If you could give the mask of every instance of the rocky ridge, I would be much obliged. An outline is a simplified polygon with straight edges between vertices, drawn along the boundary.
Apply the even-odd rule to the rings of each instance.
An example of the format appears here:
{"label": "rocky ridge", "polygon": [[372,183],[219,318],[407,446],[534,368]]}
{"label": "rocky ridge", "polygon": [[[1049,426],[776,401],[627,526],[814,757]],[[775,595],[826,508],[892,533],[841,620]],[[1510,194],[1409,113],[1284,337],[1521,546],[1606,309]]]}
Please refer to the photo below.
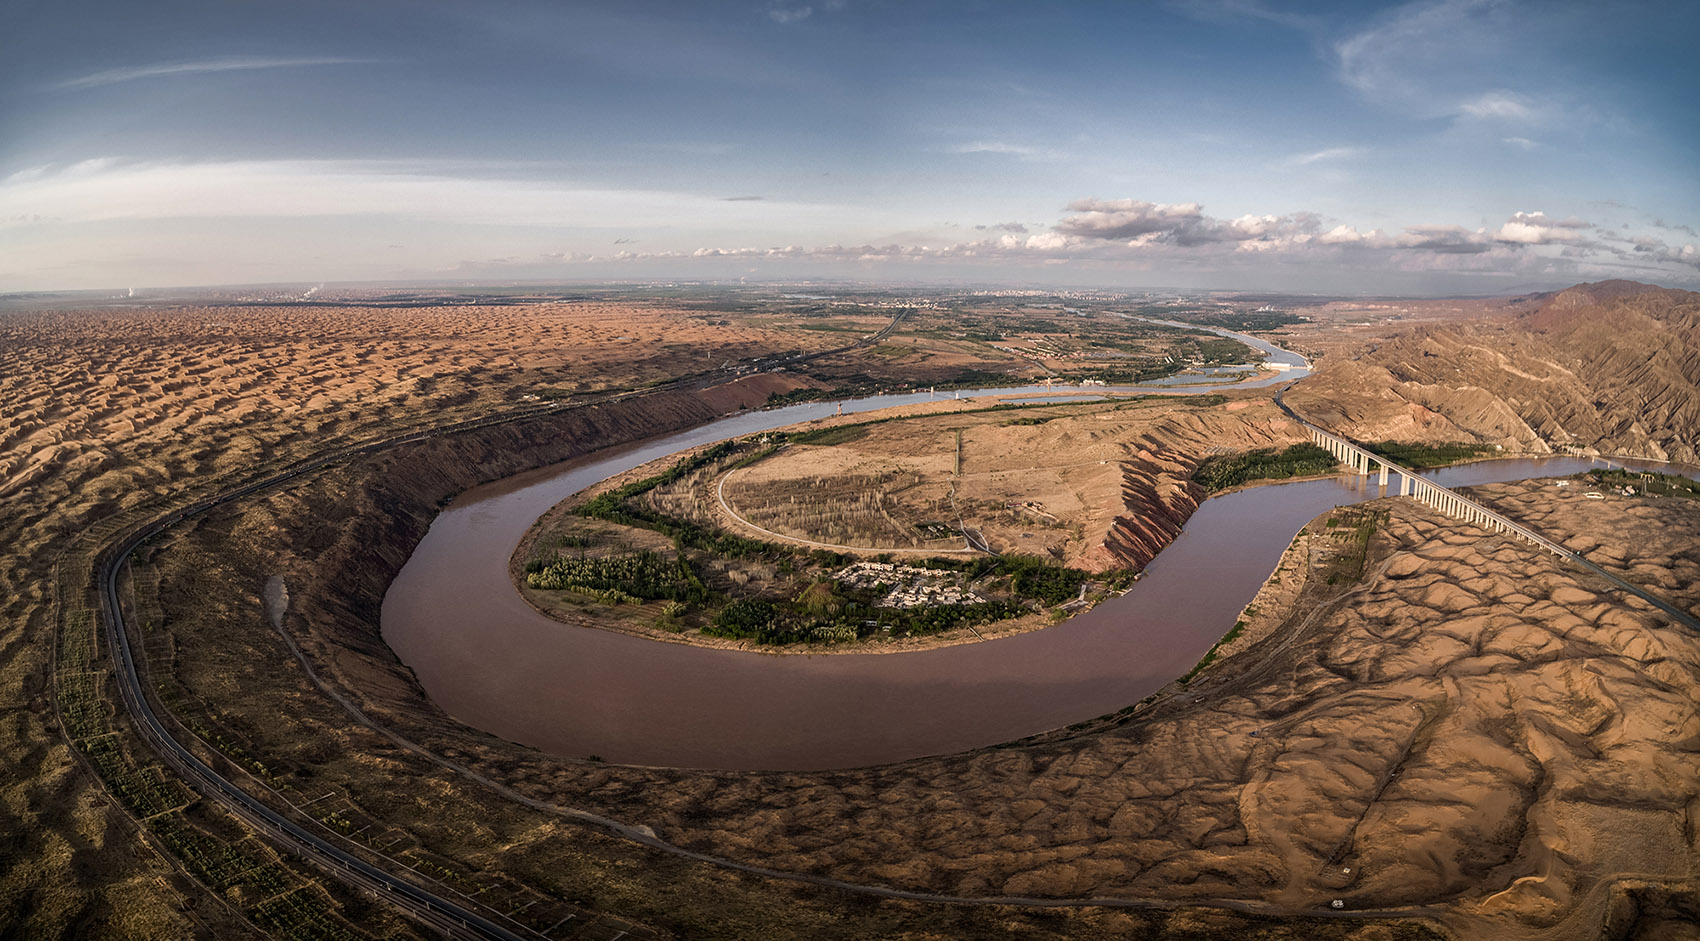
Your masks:
{"label": "rocky ridge", "polygon": [[1481,441],[1517,451],[1540,453],[1571,451],[1693,462],[1700,459],[1700,294],[1620,281],[1581,285],[1557,293],[1513,299],[1511,307],[1528,311],[1492,321],[1418,328],[1369,347],[1361,356],[1325,364],[1316,376],[1295,388],[1286,400],[1304,416],[1361,440]]}

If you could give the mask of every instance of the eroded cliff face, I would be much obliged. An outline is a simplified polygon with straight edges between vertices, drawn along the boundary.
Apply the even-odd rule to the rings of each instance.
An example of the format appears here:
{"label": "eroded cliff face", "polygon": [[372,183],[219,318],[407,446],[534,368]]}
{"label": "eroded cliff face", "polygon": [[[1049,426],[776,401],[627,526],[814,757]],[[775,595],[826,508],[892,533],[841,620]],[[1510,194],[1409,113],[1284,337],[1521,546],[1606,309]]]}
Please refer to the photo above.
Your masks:
{"label": "eroded cliff face", "polygon": [[1353,360],[1329,363],[1287,395],[1287,402],[1307,418],[1360,440],[1477,441],[1533,453],[1569,450],[1690,462],[1700,461],[1700,294],[1608,281],[1524,300],[1531,312],[1492,322],[1420,329],[1386,340]]}
{"label": "eroded cliff face", "polygon": [[1205,497],[1205,491],[1189,478],[1198,463],[1197,459],[1174,452],[1164,456],[1142,449],[1138,459],[1124,464],[1123,503],[1128,513],[1117,517],[1105,539],[1105,547],[1122,567],[1142,569],[1179,535],[1186,521]]}
{"label": "eroded cliff face", "polygon": [[1230,412],[1203,412],[1169,419],[1135,441],[1136,455],[1122,464],[1122,514],[1117,515],[1107,531],[1100,550],[1090,554],[1082,563],[1095,571],[1116,568],[1142,569],[1179,535],[1187,520],[1208,494],[1190,477],[1209,453],[1286,446],[1308,440],[1298,425],[1284,418],[1243,419]]}

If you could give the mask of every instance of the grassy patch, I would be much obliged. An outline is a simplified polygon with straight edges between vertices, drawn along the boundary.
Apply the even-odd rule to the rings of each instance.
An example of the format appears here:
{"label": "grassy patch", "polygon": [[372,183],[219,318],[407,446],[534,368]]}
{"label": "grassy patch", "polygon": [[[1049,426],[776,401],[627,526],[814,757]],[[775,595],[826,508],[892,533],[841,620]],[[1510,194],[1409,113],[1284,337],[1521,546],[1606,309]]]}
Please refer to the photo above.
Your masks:
{"label": "grassy patch", "polygon": [[796,433],[788,436],[791,443],[821,446],[832,446],[852,442],[865,437],[868,433],[868,426],[865,422]]}
{"label": "grassy patch", "polygon": [[1353,584],[1361,580],[1365,572],[1371,539],[1380,527],[1390,516],[1389,511],[1368,509],[1355,506],[1338,508],[1328,519],[1326,533],[1329,543],[1327,556],[1318,574],[1327,585]]}
{"label": "grassy patch", "polygon": [[1215,492],[1257,480],[1284,479],[1328,473],[1337,466],[1337,461],[1328,451],[1314,444],[1305,443],[1278,450],[1271,448],[1207,458],[1193,474],[1193,479],[1208,491]]}
{"label": "grassy patch", "polygon": [[1432,468],[1470,460],[1495,451],[1492,447],[1462,442],[1451,442],[1434,444],[1404,443],[1392,441],[1381,441],[1362,445],[1365,449],[1375,454],[1412,469]]}

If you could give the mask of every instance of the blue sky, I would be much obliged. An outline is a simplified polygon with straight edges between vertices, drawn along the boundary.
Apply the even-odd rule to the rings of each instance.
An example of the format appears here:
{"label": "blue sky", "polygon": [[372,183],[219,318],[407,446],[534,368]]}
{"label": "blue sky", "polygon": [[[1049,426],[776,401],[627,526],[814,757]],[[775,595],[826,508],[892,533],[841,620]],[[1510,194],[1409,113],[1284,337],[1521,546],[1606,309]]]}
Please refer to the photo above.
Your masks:
{"label": "blue sky", "polygon": [[0,51],[0,290],[401,279],[805,278],[1406,293],[1491,292],[1619,276],[1700,288],[1700,56],[1700,3],[1428,0],[1408,3],[1146,2],[1021,3],[857,0],[630,2],[94,3],[12,0]]}

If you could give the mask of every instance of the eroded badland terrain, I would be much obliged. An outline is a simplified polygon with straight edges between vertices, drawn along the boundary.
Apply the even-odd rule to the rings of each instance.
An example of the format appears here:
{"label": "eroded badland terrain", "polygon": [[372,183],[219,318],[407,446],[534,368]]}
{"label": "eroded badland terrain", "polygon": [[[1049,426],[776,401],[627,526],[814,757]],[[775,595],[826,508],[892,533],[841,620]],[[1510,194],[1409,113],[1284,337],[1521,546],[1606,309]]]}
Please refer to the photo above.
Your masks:
{"label": "eroded badland terrain", "polygon": [[[136,552],[122,585],[151,692],[185,741],[242,787],[339,837],[363,857],[469,898],[541,937],[1686,938],[1700,914],[1700,637],[1635,597],[1547,553],[1395,496],[1322,515],[1298,535],[1236,631],[1201,670],[1133,709],[1002,747],[847,772],[732,773],[632,767],[544,754],[463,726],[434,706],[377,630],[382,594],[445,501],[470,486],[777,400],[903,384],[1004,381],[1143,370],[1208,346],[1064,308],[1133,309],[1124,298],[1028,302],[972,296],[805,302],[723,295],[641,299],[613,293],[552,302],[298,307],[208,306],[0,313],[0,461],[5,607],[0,922],[34,937],[413,937],[430,933],[283,853],[174,779],[125,719],[93,616],[97,553],[126,527],[321,452],[502,412],[519,416],[350,456],[187,520]],[[1093,571],[1144,565],[1205,495],[1191,476],[1207,456],[1304,440],[1263,391],[1239,390],[1208,401],[1140,400],[958,415],[950,402],[827,445],[799,445],[733,473],[730,503],[785,537],[871,538],[875,549],[926,536],[949,495],[986,511],[965,529]],[[1700,426],[1700,295],[1613,284],[1500,302],[1346,303],[1308,309],[1308,322],[1222,322],[1322,356],[1285,401],[1306,419],[1360,441],[1469,442],[1517,454],[1573,449],[1692,462]],[[1480,487],[1477,497],[1691,612],[1700,613],[1700,504],[1687,498],[1537,482]],[[876,512],[778,512],[817,478],[878,480]],[[640,827],[691,857],[618,835],[585,813]],[[1242,318],[1263,301],[1190,313]]]}

